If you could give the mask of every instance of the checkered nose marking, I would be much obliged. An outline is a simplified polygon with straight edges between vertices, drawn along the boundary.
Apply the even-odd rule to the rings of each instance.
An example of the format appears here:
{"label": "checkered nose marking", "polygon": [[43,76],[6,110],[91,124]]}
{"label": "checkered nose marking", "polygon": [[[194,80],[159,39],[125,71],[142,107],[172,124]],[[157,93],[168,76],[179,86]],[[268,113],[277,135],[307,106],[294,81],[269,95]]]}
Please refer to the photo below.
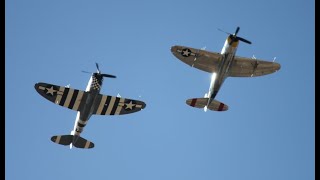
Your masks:
{"label": "checkered nose marking", "polygon": [[91,86],[92,88],[96,90],[100,90],[100,85],[97,78],[93,76],[93,80]]}

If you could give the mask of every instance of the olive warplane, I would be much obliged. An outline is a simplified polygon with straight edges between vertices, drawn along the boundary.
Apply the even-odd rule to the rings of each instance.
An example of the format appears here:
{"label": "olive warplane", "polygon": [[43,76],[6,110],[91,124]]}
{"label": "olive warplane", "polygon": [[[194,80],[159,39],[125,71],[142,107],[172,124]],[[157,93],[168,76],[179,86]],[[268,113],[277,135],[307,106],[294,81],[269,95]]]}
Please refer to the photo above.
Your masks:
{"label": "olive warplane", "polygon": [[199,49],[183,46],[172,46],[171,51],[175,57],[182,61],[190,66],[198,69],[212,74],[208,93],[205,94],[203,98],[193,98],[186,100],[186,104],[196,108],[204,108],[204,111],[207,111],[207,109],[217,111],[224,111],[228,110],[228,106],[225,104],[215,99],[222,85],[227,77],[254,77],[261,76],[273,73],[279,70],[281,66],[279,63],[262,60],[254,58],[250,58],[235,56],[239,42],[240,41],[245,42],[243,43],[251,44],[251,42],[245,39],[238,36],[237,35],[241,27],[237,27],[236,31],[232,34],[227,32],[228,36],[220,53],[207,51],[203,49]]}

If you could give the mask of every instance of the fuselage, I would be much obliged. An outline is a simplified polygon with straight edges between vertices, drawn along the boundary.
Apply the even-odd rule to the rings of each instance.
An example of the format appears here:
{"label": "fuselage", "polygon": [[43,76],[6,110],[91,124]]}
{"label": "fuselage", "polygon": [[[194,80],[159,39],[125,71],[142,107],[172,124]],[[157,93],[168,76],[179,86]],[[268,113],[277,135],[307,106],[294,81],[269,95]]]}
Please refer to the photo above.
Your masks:
{"label": "fuselage", "polygon": [[94,74],[91,76],[85,91],[89,94],[88,95],[85,104],[81,110],[77,112],[77,114],[75,122],[73,131],[71,131],[71,135],[74,135],[75,138],[80,135],[87,123],[89,119],[93,113],[93,107],[94,109],[93,103],[94,105],[97,96],[100,92],[102,84],[103,78],[100,74],[96,73],[92,73]]}
{"label": "fuselage", "polygon": [[208,99],[209,97],[208,106],[211,102],[216,96],[225,79],[228,77],[228,72],[233,62],[234,57],[236,52],[239,41],[237,40],[232,41],[230,34],[226,40],[223,47],[221,51],[222,58],[220,63],[218,67],[218,71],[213,73],[211,79],[211,81],[208,94],[207,95]]}

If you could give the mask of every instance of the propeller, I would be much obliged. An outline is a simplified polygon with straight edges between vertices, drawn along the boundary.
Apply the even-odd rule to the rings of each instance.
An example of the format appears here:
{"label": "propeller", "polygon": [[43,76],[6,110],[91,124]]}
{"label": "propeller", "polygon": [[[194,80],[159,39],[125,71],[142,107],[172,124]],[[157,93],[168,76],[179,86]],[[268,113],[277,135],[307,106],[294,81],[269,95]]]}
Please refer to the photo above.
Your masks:
{"label": "propeller", "polygon": [[97,73],[104,77],[115,78],[116,78],[116,76],[108,74],[101,74],[98,63],[96,63],[97,71]]}
{"label": "propeller", "polygon": [[248,44],[251,44],[251,42],[241,37],[238,37],[237,35],[240,29],[240,27],[237,27],[237,28],[234,34],[229,33],[224,31],[220,29],[218,29],[218,30],[223,32],[227,34],[229,34],[229,35],[231,39],[230,46],[234,41],[238,41],[239,40]]}
{"label": "propeller", "polygon": [[[97,72],[96,73],[103,77],[114,78],[116,78],[116,76],[108,74],[101,74],[101,71],[100,71],[98,63],[96,63]],[[93,72],[83,71],[81,72],[86,73],[90,73],[90,74]]]}

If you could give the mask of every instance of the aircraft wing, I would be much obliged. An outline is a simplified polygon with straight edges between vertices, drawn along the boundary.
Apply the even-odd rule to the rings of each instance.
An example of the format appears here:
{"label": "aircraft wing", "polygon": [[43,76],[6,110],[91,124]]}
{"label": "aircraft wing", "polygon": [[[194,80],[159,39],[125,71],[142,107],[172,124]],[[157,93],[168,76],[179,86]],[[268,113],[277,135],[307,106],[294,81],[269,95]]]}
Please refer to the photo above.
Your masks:
{"label": "aircraft wing", "polygon": [[220,53],[210,52],[203,50],[197,49],[181,46],[173,46],[172,48],[171,46],[171,51],[174,55],[177,58],[192,67],[194,67],[203,71],[210,72],[208,73],[217,72],[218,70],[218,66],[222,56]]}
{"label": "aircraft wing", "polygon": [[112,96],[105,95],[99,94],[96,99],[95,106],[94,111],[93,109],[93,114],[98,115],[120,115],[132,113],[137,112],[145,108],[147,106],[144,102],[137,100],[130,99]]}
{"label": "aircraft wing", "polygon": [[41,83],[36,83],[34,87],[39,94],[48,100],[54,103],[67,108],[77,111],[79,111],[84,104],[87,96],[87,93],[83,91],[75,89],[65,87],[46,83],[39,82]]}
{"label": "aircraft wing", "polygon": [[273,73],[279,70],[281,66],[278,63],[255,59],[236,56],[235,55],[233,63],[230,68],[228,74],[229,77],[252,77],[265,75]]}

